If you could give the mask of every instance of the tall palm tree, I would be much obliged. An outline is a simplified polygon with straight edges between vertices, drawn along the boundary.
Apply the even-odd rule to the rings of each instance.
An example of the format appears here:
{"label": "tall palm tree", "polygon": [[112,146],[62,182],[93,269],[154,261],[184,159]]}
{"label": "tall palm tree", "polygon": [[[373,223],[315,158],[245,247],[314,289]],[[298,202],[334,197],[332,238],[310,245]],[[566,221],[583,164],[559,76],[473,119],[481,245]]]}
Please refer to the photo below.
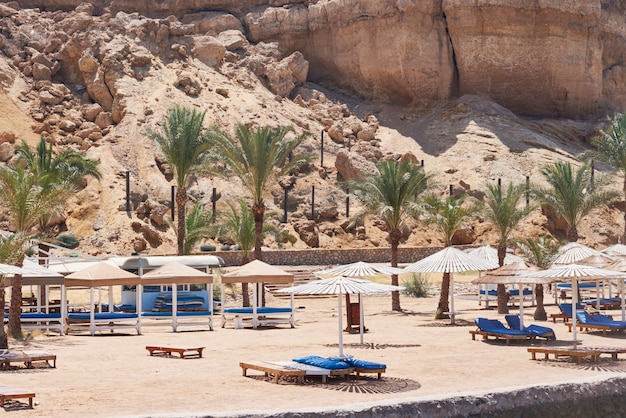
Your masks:
{"label": "tall palm tree", "polygon": [[[0,204],[9,218],[11,229],[33,238],[38,234],[37,227],[42,219],[47,217],[63,205],[66,199],[76,190],[75,186],[66,182],[49,184],[45,187],[41,187],[40,178],[21,167],[5,167],[0,169]],[[9,318],[9,333],[16,338],[21,338],[21,331],[20,314],[22,294],[22,275],[15,275],[12,279],[12,288]],[[22,266],[24,254],[16,262],[16,266]]]}
{"label": "tall palm tree", "polygon": [[[360,223],[367,215],[374,215],[380,218],[387,227],[388,239],[391,245],[391,266],[397,267],[398,259],[398,247],[401,239],[416,219],[419,213],[418,197],[426,190],[431,177],[426,175],[422,166],[415,164],[410,161],[397,162],[393,161],[383,161],[377,164],[378,174],[367,176],[361,180],[355,180],[348,183],[351,192],[363,205],[354,218],[353,223]],[[395,290],[392,294],[392,310],[401,311],[399,292]],[[391,275],[391,285],[398,285],[398,275]]]}
{"label": "tall palm tree", "polygon": [[[480,206],[473,204],[465,204],[466,195],[464,194],[457,198],[453,196],[449,196],[441,198],[433,194],[431,194],[424,198],[423,209],[423,218],[426,223],[435,226],[439,232],[443,234],[445,247],[452,245],[452,239],[456,232],[478,212]],[[438,319],[444,319],[449,317],[443,312],[449,312],[449,302],[450,272],[443,273],[440,296],[435,318]]]}
{"label": "tall palm tree", "polygon": [[195,172],[200,167],[210,148],[211,142],[202,127],[206,111],[201,113],[194,109],[190,109],[179,106],[175,106],[168,111],[161,127],[161,132],[151,131],[148,134],[158,145],[166,161],[173,169],[177,188],[175,198],[178,219],[177,236],[177,249],[178,255],[184,255],[185,229],[185,209],[188,199],[187,190]]}
{"label": "tall palm tree", "polygon": [[[517,242],[517,246],[522,252],[528,262],[540,268],[545,269],[549,268],[552,264],[557,255],[560,245],[558,241],[549,235],[544,235],[536,239],[527,237]],[[537,306],[534,315],[534,320],[546,320],[547,316],[544,305],[544,293],[542,284],[535,284],[535,294]]]}
{"label": "tall palm tree", "polygon": [[[498,235],[498,260],[499,266],[503,266],[507,247],[512,233],[517,226],[534,208],[532,205],[520,205],[527,191],[527,187],[522,184],[514,186],[511,182],[508,186],[504,189],[499,185],[487,184],[485,212],[486,217],[492,224]],[[504,284],[498,284],[497,288],[498,296],[498,313],[508,314],[506,289]]]}
{"label": "tall palm tree", "polygon": [[[24,234],[12,234],[5,237],[0,237],[0,263],[16,265],[23,256],[25,252],[29,247],[29,237]],[[8,337],[5,331],[4,324],[0,328],[0,349],[8,349]],[[5,277],[0,276],[0,306],[5,306]]]}
{"label": "tall palm tree", "polygon": [[254,217],[255,235],[254,258],[262,261],[262,247],[264,219],[266,208],[264,197],[269,185],[280,177],[296,170],[307,164],[313,157],[309,154],[294,154],[295,150],[310,133],[306,132],[298,136],[292,137],[286,136],[294,129],[290,127],[282,127],[272,128],[268,127],[250,128],[243,124],[238,124],[235,130],[236,141],[216,127],[211,128],[208,134],[214,144],[211,157],[214,164],[209,168],[213,173],[218,174],[227,178],[233,175],[241,180],[244,188],[251,194],[252,203],[251,207]]}
{"label": "tall palm tree", "polygon": [[596,208],[605,205],[618,198],[618,192],[611,190],[605,190],[603,181],[597,180],[592,183],[591,170],[591,165],[588,160],[577,170],[573,168],[570,162],[557,162],[543,167],[541,172],[549,187],[534,185],[533,190],[535,195],[541,203],[551,208],[567,222],[568,228],[566,235],[568,241],[575,243],[578,239],[578,225],[583,218]]}
{"label": "tall palm tree", "polygon": [[[626,201],[626,114],[621,114],[616,114],[609,122],[608,126],[600,132],[598,136],[592,138],[591,143],[593,149],[582,154],[578,157],[586,160],[599,160],[620,173],[624,178],[622,190]],[[624,227],[623,242],[626,242],[626,209],[624,212]]]}

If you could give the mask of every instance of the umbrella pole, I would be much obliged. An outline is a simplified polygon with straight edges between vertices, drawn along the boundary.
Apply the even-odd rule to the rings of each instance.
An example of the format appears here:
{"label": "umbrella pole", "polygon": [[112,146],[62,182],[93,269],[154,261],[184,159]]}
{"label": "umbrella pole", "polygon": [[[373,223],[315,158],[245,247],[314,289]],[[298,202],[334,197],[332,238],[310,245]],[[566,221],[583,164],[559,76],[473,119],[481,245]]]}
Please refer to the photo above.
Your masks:
{"label": "umbrella pole", "polygon": [[343,294],[340,292],[338,296],[338,317],[339,345],[339,358],[343,358],[344,357],[343,350],[343,338],[342,317],[342,298]]}
{"label": "umbrella pole", "polygon": [[141,283],[136,286],[136,301],[137,325],[137,331],[138,335],[141,335],[141,325],[142,309],[143,311],[142,304],[143,292]]}
{"label": "umbrella pole", "polygon": [[363,339],[364,333],[364,310],[362,302],[362,295],[360,292],[358,295],[359,307],[360,321],[359,325],[360,331],[360,345],[364,344],[364,337]]}
{"label": "umbrella pole", "polygon": [[90,289],[90,307],[91,305],[90,314],[90,333],[93,337],[95,334],[95,316],[94,295],[94,290],[92,286]]}
{"label": "umbrella pole", "polygon": [[622,317],[622,321],[626,321],[626,304],[624,288],[624,279],[620,277],[620,293],[621,303]]}
{"label": "umbrella pole", "polygon": [[576,308],[578,301],[578,282],[577,278],[574,278],[572,284],[572,324],[573,344],[575,348],[577,344],[577,312]]}
{"label": "umbrella pole", "polygon": [[450,323],[451,325],[455,325],[455,316],[456,314],[454,306],[454,282],[453,273],[450,273],[450,281],[449,285],[450,285],[449,291],[450,303]]}
{"label": "umbrella pole", "polygon": [[519,283],[519,306],[520,326],[520,330],[524,330],[524,314],[523,293],[523,284]]}
{"label": "umbrella pole", "polygon": [[177,303],[178,298],[177,291],[178,291],[176,283],[172,283],[172,308],[171,306],[172,312],[172,327],[174,332],[177,332],[177,321],[178,301]]}

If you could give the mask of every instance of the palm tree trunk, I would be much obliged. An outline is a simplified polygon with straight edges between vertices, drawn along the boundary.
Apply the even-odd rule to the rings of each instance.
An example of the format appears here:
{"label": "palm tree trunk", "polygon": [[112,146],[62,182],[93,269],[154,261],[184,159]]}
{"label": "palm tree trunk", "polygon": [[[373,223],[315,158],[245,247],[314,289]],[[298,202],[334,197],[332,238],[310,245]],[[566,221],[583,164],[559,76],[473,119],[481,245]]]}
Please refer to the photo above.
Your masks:
{"label": "palm tree trunk", "polygon": [[[497,289],[497,298],[498,314],[509,314],[508,301],[509,297],[506,292],[506,287],[502,284],[498,284]],[[498,246],[498,262],[499,266],[503,266],[506,255],[506,242],[501,241]]]}
{"label": "palm tree trunk", "polygon": [[439,302],[438,305],[435,317],[435,319],[447,319],[450,317],[444,312],[449,312],[449,301],[450,273],[444,273],[442,278],[442,282]]}
{"label": "palm tree trunk", "polygon": [[265,208],[263,203],[262,202],[252,205],[252,211],[254,216],[255,232],[255,238],[254,259],[262,261],[262,253],[263,229]]}
{"label": "palm tree trunk", "polygon": [[21,321],[20,314],[21,316],[22,294],[22,277],[19,273],[13,276],[11,282],[12,288],[8,324],[8,332],[14,339],[22,339]]}
{"label": "palm tree trunk", "polygon": [[177,247],[177,255],[181,256],[184,255],[185,231],[185,207],[187,199],[187,192],[185,187],[178,186],[175,199],[176,203],[178,220]]}
{"label": "palm tree trunk", "polygon": [[579,237],[576,225],[571,225],[567,231],[566,236],[568,241],[571,242],[577,242]]}
{"label": "palm tree trunk", "polygon": [[[0,349],[8,349],[8,337],[5,331],[4,325],[3,324],[0,328]],[[0,306],[2,306],[3,317],[4,317],[5,309],[5,289],[4,285],[0,285]]]}
{"label": "palm tree trunk", "polygon": [[[395,236],[396,234],[391,234],[391,267],[397,267],[398,261],[398,254],[399,238]],[[400,312],[402,311],[400,303],[400,295],[399,291],[392,291],[392,310],[395,311]],[[391,275],[391,284],[395,286],[399,285],[398,275]]]}
{"label": "palm tree trunk", "polygon": [[[250,307],[250,303],[249,292],[248,283],[244,282],[242,284],[242,294],[243,302],[242,300],[243,307]],[[241,263],[243,265],[247,264],[249,260],[248,259],[248,253],[244,252]]]}
{"label": "palm tree trunk", "polygon": [[547,320],[547,314],[544,307],[544,290],[542,284],[537,284],[535,287],[535,297],[537,302],[537,306],[534,315],[534,319],[543,321]]}
{"label": "palm tree trunk", "polygon": [[[626,206],[625,207],[624,212],[623,218],[624,216],[624,232],[623,236],[622,243],[626,243]],[[626,205],[626,176],[623,184],[623,191],[625,198],[625,205]]]}

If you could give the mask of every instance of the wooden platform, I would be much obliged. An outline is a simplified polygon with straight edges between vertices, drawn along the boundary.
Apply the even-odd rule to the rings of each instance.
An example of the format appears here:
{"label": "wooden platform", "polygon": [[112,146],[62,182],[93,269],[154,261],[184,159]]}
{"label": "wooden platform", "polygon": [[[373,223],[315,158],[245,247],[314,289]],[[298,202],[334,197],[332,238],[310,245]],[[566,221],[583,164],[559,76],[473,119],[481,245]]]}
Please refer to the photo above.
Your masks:
{"label": "wooden platform", "polygon": [[281,377],[296,377],[300,383],[304,383],[304,378],[306,375],[306,371],[278,365],[266,362],[240,362],[239,364],[242,369],[242,374],[245,378],[248,369],[260,371],[264,373],[267,376],[273,377],[275,383],[277,383]]}
{"label": "wooden platform", "polygon": [[548,360],[550,354],[554,355],[555,359],[562,357],[569,357],[573,359],[575,358],[577,363],[581,363],[585,357],[589,357],[596,362],[602,352],[594,349],[577,347],[577,348],[548,347],[529,347],[527,352],[531,353],[532,360],[536,360],[536,354],[540,353],[545,355],[545,360]]}
{"label": "wooden platform", "polygon": [[146,346],[146,348],[149,352],[150,356],[161,355],[172,356],[173,353],[177,353],[180,358],[201,358],[203,351],[205,347],[189,348],[162,347],[162,346]]}
{"label": "wooden platform", "polygon": [[0,406],[4,407],[4,402],[7,400],[26,398],[28,398],[29,404],[32,409],[33,406],[33,398],[36,396],[35,393],[31,392],[21,389],[5,385],[0,384]]}
{"label": "wooden platform", "polygon": [[[14,363],[23,363],[26,368],[33,368],[33,362],[40,361],[44,361],[49,366],[56,368],[56,355],[46,350],[34,350],[16,351],[0,350],[0,368],[7,369]],[[52,364],[49,362],[52,361]]]}

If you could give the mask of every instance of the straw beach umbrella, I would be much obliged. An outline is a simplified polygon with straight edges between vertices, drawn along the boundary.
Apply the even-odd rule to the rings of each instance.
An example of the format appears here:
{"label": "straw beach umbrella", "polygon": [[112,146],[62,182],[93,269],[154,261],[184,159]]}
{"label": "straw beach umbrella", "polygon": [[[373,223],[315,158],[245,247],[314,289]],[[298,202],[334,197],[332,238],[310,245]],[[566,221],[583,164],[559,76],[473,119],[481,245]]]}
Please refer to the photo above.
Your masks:
{"label": "straw beach umbrella", "polygon": [[342,299],[344,294],[358,294],[371,295],[403,290],[405,287],[381,284],[358,278],[338,276],[319,280],[296,286],[281,289],[276,291],[278,293],[290,293],[296,295],[338,295],[338,321],[339,343],[339,357],[343,359],[343,336],[342,313]]}
{"label": "straw beach umbrella", "polygon": [[526,276],[529,273],[539,271],[538,267],[522,261],[505,264],[505,265],[494,270],[489,271],[477,279],[472,281],[473,284],[515,284],[519,285],[520,304],[520,329],[524,330],[523,314],[524,316],[523,293],[523,284],[547,284],[555,281],[549,278],[530,278]]}
{"label": "straw beach umbrella", "polygon": [[[378,265],[360,261],[353,263],[339,266],[315,272],[314,274],[321,277],[327,277],[340,276],[360,278],[374,277],[380,275],[388,275],[388,276],[406,273],[403,269]],[[363,344],[364,326],[364,313],[361,298],[361,293],[358,294],[359,312],[359,321],[360,343]],[[348,293],[345,298],[349,298]]]}
{"label": "straw beach umbrella", "polygon": [[602,253],[607,254],[613,256],[626,256],[626,245],[619,243],[608,247],[601,251]]}
{"label": "straw beach umbrella", "polygon": [[454,296],[454,288],[453,273],[458,272],[491,270],[497,268],[499,264],[473,257],[460,250],[453,247],[447,247],[442,250],[423,259],[411,264],[403,269],[407,272],[424,273],[431,273],[435,272],[444,273],[450,273],[450,311],[451,324],[455,325]]}
{"label": "straw beach umbrella", "polygon": [[573,340],[576,344],[576,325],[577,321],[576,312],[578,280],[581,279],[588,279],[592,280],[605,278],[622,279],[626,278],[626,273],[596,268],[596,267],[585,266],[576,264],[569,264],[558,266],[548,269],[528,274],[526,278],[550,278],[556,281],[572,281],[572,324]]}
{"label": "straw beach umbrella", "polygon": [[591,256],[598,256],[605,255],[601,253],[601,252],[577,242],[571,242],[561,247],[558,251],[557,255],[553,262],[553,266],[560,265],[564,265],[573,263],[577,263],[578,261]]}

